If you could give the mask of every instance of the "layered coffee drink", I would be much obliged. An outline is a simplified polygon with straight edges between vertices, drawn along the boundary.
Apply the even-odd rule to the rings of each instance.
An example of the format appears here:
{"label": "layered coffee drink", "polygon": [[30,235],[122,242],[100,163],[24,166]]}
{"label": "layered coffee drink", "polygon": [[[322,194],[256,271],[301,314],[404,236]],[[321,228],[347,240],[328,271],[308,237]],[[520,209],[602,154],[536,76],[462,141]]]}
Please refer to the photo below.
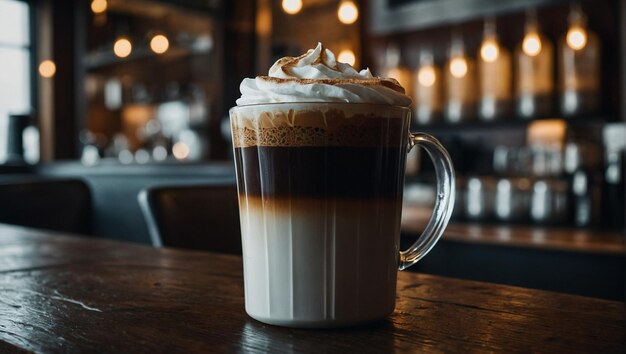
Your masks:
{"label": "layered coffee drink", "polygon": [[326,327],[361,323],[385,317],[394,310],[396,275],[400,261],[399,244],[404,168],[409,137],[410,100],[395,80],[375,78],[366,70],[358,72],[347,64],[336,62],[333,53],[319,45],[300,57],[280,59],[270,70],[270,75],[244,80],[241,86],[242,96],[231,111],[231,119],[239,196],[244,268],[246,312],[255,319],[272,324],[302,327]]}

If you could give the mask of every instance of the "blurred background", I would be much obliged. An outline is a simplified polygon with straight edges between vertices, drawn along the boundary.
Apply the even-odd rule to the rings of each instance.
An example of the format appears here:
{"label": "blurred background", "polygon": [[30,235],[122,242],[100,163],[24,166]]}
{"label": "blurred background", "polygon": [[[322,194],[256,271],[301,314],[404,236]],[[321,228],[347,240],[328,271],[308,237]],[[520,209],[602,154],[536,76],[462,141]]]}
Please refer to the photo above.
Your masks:
{"label": "blurred background", "polygon": [[[521,267],[533,275],[560,262],[561,271],[583,272],[591,270],[622,281],[614,293],[604,285],[604,296],[623,297],[626,133],[626,3],[619,0],[360,0],[69,0],[0,0],[0,181],[24,178],[79,178],[89,185],[91,196],[91,235],[145,243],[151,242],[136,199],[139,190],[158,185],[234,181],[228,111],[236,103],[242,78],[265,74],[276,58],[301,54],[321,42],[338,55],[338,59],[360,68],[370,67],[375,75],[395,77],[413,98],[413,130],[432,133],[448,148],[457,169],[457,197],[451,234],[461,234],[420,269],[444,274],[515,283]],[[416,149],[409,156],[405,197],[404,230],[409,241],[421,230],[435,200],[431,162]],[[545,254],[518,255],[517,250],[488,249],[496,244],[573,250],[594,259],[598,253],[583,254],[602,248],[603,261],[590,266],[568,258],[542,258]],[[475,264],[489,255],[517,263],[507,275],[487,264],[473,275],[442,260],[468,255],[458,243],[474,244]],[[545,230],[570,235],[547,242]],[[536,271],[529,268],[528,258],[538,261]],[[543,279],[537,287],[550,287],[551,279]]]}

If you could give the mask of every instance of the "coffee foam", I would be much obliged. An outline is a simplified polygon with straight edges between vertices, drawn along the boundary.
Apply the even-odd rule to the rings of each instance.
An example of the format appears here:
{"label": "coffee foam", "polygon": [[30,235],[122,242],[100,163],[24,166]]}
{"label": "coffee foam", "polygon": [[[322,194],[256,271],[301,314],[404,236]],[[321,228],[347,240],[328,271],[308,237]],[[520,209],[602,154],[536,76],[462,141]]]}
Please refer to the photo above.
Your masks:
{"label": "coffee foam", "polygon": [[408,115],[404,108],[378,105],[346,105],[318,104],[313,108],[311,104],[291,104],[287,105],[277,105],[274,109],[269,105],[238,106],[230,111],[234,146],[239,147],[264,146],[273,147],[329,146],[399,146],[405,142],[404,136],[408,130]]}
{"label": "coffee foam", "polygon": [[294,57],[284,57],[277,60],[270,70],[270,73],[276,73],[276,69],[280,70],[282,74],[288,77],[293,77],[295,74],[293,69],[302,65],[301,62],[306,61],[309,56],[317,51],[317,56],[312,56],[312,61],[309,59],[308,65],[325,65],[336,71],[340,69],[333,53],[324,48],[322,44],[318,43],[317,47],[308,51],[300,56]]}
{"label": "coffee foam", "polygon": [[236,101],[239,106],[255,104],[293,102],[332,102],[382,104],[393,106],[402,106],[407,107],[411,105],[411,98],[405,94],[405,91],[395,79],[374,77],[369,69],[358,71],[349,64],[337,61],[333,53],[318,42],[317,47],[298,57],[284,57],[274,63],[266,76],[258,76],[254,78],[245,78],[240,84],[241,97]]}
{"label": "coffee foam", "polygon": [[323,46],[322,43],[318,43],[316,47],[297,57],[284,57],[279,59],[273,64],[268,73],[268,76],[276,78],[326,79],[334,79],[351,78],[370,79],[374,77],[368,69],[358,71],[349,64],[337,61],[334,53]]}

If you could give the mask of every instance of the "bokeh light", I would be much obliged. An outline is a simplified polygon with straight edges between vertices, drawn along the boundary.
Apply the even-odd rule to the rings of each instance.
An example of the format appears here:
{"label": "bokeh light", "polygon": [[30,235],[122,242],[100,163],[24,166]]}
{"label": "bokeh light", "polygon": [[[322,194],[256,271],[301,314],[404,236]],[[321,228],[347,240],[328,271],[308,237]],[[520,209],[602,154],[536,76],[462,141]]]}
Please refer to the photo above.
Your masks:
{"label": "bokeh light", "polygon": [[158,54],[160,54],[164,53],[168,50],[169,46],[169,41],[167,37],[163,35],[159,34],[154,36],[153,36],[150,42],[150,47],[152,51]]}
{"label": "bokeh light", "polygon": [[91,3],[91,9],[93,13],[98,14],[102,13],[106,11],[108,6],[107,0],[93,0]]}
{"label": "bokeh light", "polygon": [[114,49],[113,47],[114,53],[115,55],[121,58],[124,58],[130,55],[132,51],[132,45],[130,41],[126,38],[118,38],[114,44]]}
{"label": "bokeh light", "polygon": [[172,153],[176,159],[181,160],[187,159],[190,153],[190,149],[188,145],[182,142],[178,142],[173,145],[172,149]]}
{"label": "bokeh light", "polygon": [[534,56],[538,55],[541,51],[542,47],[541,39],[538,34],[539,33],[534,32],[530,32],[525,35],[523,40],[522,47],[524,53],[529,56]]}
{"label": "bokeh light", "polygon": [[585,29],[580,26],[576,25],[569,28],[566,37],[566,41],[569,47],[575,50],[579,50],[585,47],[587,42],[587,33]]}
{"label": "bokeh light", "polygon": [[337,12],[338,17],[341,22],[345,24],[351,24],[357,21],[359,14],[358,8],[353,1],[342,1],[339,6]]}
{"label": "bokeh light", "polygon": [[342,49],[338,55],[337,61],[341,62],[346,63],[352,66],[354,66],[356,62],[356,58],[355,54],[352,50],[348,49],[344,49],[343,51]]}
{"label": "bokeh light", "polygon": [[486,39],[481,46],[480,53],[482,59],[486,62],[490,63],[496,61],[499,55],[499,47],[497,43],[494,39]]}
{"label": "bokeh light", "polygon": [[431,87],[436,81],[436,75],[434,67],[431,65],[425,65],[419,68],[417,78],[418,78],[418,82],[421,86],[426,87]]}
{"label": "bokeh light", "polygon": [[284,11],[288,14],[292,15],[297,14],[301,10],[303,5],[302,0],[283,0],[282,3],[282,7]]}
{"label": "bokeh light", "polygon": [[39,65],[38,70],[40,75],[45,78],[51,78],[55,75],[56,71],[56,66],[54,62],[50,60],[43,60]]}
{"label": "bokeh light", "polygon": [[463,78],[467,74],[468,68],[467,62],[465,58],[463,57],[456,57],[451,60],[449,66],[450,71],[452,75],[456,78]]}

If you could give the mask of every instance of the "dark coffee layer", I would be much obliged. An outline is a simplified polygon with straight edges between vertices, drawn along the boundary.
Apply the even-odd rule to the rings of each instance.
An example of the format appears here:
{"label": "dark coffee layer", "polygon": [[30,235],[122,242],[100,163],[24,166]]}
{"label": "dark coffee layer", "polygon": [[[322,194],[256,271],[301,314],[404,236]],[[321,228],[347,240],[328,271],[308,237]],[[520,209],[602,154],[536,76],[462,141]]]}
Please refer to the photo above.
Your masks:
{"label": "dark coffee layer", "polygon": [[239,192],[250,196],[306,198],[381,198],[400,197],[402,193],[406,149],[402,147],[271,147],[253,147],[235,148],[235,158],[238,174]]}

